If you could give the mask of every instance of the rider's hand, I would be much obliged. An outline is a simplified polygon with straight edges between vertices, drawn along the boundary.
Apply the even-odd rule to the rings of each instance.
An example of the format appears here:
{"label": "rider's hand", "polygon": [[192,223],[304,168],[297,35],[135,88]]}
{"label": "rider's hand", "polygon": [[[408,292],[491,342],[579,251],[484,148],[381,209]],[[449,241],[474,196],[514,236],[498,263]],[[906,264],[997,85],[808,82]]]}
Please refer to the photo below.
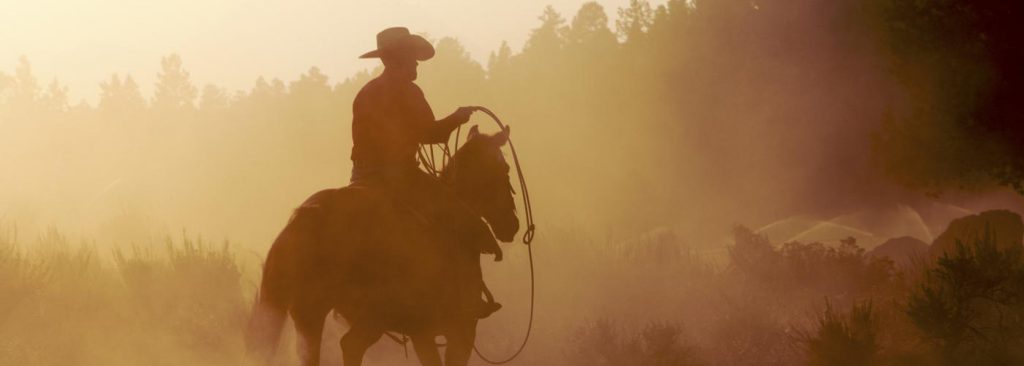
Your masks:
{"label": "rider's hand", "polygon": [[463,124],[469,121],[470,115],[478,109],[475,107],[459,107],[456,111],[452,113],[451,118],[459,124]]}

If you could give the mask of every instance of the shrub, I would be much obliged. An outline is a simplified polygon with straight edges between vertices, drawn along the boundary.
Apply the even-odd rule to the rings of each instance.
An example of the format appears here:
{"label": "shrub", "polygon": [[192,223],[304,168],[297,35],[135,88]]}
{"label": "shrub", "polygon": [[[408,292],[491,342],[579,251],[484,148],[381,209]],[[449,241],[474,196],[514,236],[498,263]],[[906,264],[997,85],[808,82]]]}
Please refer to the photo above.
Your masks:
{"label": "shrub", "polygon": [[598,320],[588,324],[578,330],[572,340],[573,346],[570,357],[570,364],[578,365],[637,366],[681,366],[702,364],[694,355],[694,351],[683,343],[679,325],[668,323],[651,323],[636,333],[623,335],[621,330],[610,320]]}
{"label": "shrub", "polygon": [[865,365],[876,364],[880,347],[877,343],[877,320],[870,302],[856,304],[845,314],[837,311],[830,301],[826,300],[825,310],[816,316],[816,327],[814,331],[801,334],[797,337],[806,348],[809,365],[841,366],[846,365]]}
{"label": "shrub", "polygon": [[224,337],[225,331],[229,334],[240,334],[246,307],[240,284],[241,272],[227,243],[217,250],[199,239],[193,240],[184,235],[178,244],[169,238],[165,242],[166,256],[158,256],[150,249],[134,245],[128,253],[119,249],[114,251],[114,259],[123,281],[141,315],[158,322],[184,346],[191,350],[205,354],[226,352],[231,349],[230,345],[237,340],[233,337]]}
{"label": "shrub", "polygon": [[744,227],[734,229],[735,244],[728,250],[733,270],[744,277],[777,291],[805,291],[816,297],[824,296],[853,298],[857,296],[881,294],[889,291],[896,283],[895,269],[892,260],[867,256],[863,248],[859,247],[853,238],[842,239],[837,247],[830,247],[820,243],[809,243],[789,242],[776,249],[765,236],[757,234]]}
{"label": "shrub", "polygon": [[990,232],[967,243],[957,241],[954,250],[941,256],[934,267],[928,269],[923,283],[911,292],[906,311],[914,324],[943,358],[952,364],[1024,364],[1024,266],[1021,247],[1017,246],[1003,249],[998,248]]}
{"label": "shrub", "polygon": [[41,287],[46,274],[45,265],[28,257],[16,244],[16,231],[12,229],[0,228],[0,325],[4,324],[10,313],[26,299]]}
{"label": "shrub", "polygon": [[241,354],[241,332],[248,307],[242,296],[239,268],[229,247],[213,248],[199,240],[166,241],[167,254],[148,246],[137,245],[113,251],[113,267],[102,259],[94,244],[71,245],[63,234],[51,228],[27,249],[22,249],[13,230],[0,230],[0,365],[98,365],[151,363],[155,356],[164,363],[207,365],[238,364]]}

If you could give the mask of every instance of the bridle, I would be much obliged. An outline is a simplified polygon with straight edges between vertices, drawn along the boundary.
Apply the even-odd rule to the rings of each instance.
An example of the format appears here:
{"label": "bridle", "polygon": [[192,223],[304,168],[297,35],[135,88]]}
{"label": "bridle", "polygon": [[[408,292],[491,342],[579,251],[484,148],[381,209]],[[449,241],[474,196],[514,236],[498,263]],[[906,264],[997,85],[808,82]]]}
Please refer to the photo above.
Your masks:
{"label": "bridle", "polygon": [[[492,360],[484,356],[474,344],[474,352],[484,361],[491,364],[505,364],[515,359],[525,348],[531,334],[534,316],[535,298],[535,286],[534,263],[531,244],[534,238],[535,226],[529,192],[515,147],[510,137],[508,143],[514,162],[519,182],[523,205],[523,211],[526,222],[526,229],[521,240],[528,247],[528,258],[530,274],[530,306],[528,326],[522,342],[516,351],[510,356],[501,360]],[[459,138],[461,134],[461,125],[455,133],[454,149],[450,149],[449,143],[430,145],[421,145],[417,156],[427,172],[439,178],[444,168],[453,161],[452,156],[452,151],[457,151],[459,147]],[[507,128],[494,113],[485,107],[477,106],[474,109],[488,115],[503,131]],[[439,158],[435,159],[435,147],[440,149]]]}

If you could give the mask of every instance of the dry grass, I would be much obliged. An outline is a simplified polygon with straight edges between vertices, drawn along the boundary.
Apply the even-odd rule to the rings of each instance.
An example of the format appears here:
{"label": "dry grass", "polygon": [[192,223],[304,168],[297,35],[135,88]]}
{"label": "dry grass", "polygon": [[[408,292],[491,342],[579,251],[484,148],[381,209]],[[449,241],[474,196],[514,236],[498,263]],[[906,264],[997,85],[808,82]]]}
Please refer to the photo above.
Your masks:
{"label": "dry grass", "polygon": [[[541,242],[566,244],[536,247],[538,298],[534,336],[525,354],[513,364],[578,365],[770,365],[837,364],[838,360],[872,364],[928,363],[943,359],[940,348],[932,347],[926,330],[908,315],[908,299],[922,291],[921,278],[935,277],[941,267],[924,268],[932,276],[902,276],[885,263],[866,257],[852,241],[834,245],[791,243],[777,245],[740,229],[726,259],[710,256],[666,229],[632,240],[591,239],[574,230],[550,231]],[[0,364],[37,365],[238,364],[242,352],[241,337],[251,293],[245,271],[229,244],[213,244],[187,235],[157,243],[130,245],[106,253],[89,243],[73,244],[55,229],[30,242],[23,241],[12,228],[4,228],[0,242]],[[507,308],[480,324],[478,346],[488,355],[499,355],[516,347],[525,328],[528,287],[524,247],[509,247],[506,262],[486,266],[489,284]],[[401,348],[385,340],[368,354],[368,364],[414,364],[414,359],[404,360]],[[340,363],[336,340],[345,327],[329,320],[324,346],[325,363]],[[281,348],[283,365],[296,362],[287,340]],[[1018,306],[1003,307],[1004,315],[1019,317]],[[961,252],[966,262],[978,250]],[[1018,337],[999,344],[1016,344]]]}
{"label": "dry grass", "polygon": [[220,365],[238,363],[241,348],[240,337],[247,307],[240,284],[241,272],[233,255],[226,245],[216,249],[201,241],[187,238],[167,240],[164,247],[138,245],[113,251],[112,260],[107,260],[95,246],[87,243],[73,245],[56,230],[51,230],[30,245],[21,245],[10,230],[0,237],[0,353],[0,365],[91,365],[166,364]]}

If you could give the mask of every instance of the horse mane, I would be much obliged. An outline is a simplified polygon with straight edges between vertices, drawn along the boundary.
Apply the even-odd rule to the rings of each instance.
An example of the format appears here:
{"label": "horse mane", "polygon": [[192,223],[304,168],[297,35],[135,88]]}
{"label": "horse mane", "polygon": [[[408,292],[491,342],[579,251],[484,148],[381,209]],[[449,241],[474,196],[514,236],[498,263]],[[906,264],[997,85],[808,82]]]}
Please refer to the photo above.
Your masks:
{"label": "horse mane", "polygon": [[442,180],[450,182],[457,168],[455,167],[458,161],[464,160],[467,155],[480,149],[478,147],[484,139],[479,138],[470,138],[463,145],[458,147],[456,151],[452,153],[445,166],[441,168],[439,176]]}
{"label": "horse mane", "polygon": [[492,141],[489,141],[497,135],[480,133],[474,137],[470,138],[451,155],[447,163],[439,172],[439,176],[442,180],[449,181],[457,169],[456,167],[456,163],[461,160],[465,160],[468,155],[481,152],[481,146],[488,146],[486,145]]}

